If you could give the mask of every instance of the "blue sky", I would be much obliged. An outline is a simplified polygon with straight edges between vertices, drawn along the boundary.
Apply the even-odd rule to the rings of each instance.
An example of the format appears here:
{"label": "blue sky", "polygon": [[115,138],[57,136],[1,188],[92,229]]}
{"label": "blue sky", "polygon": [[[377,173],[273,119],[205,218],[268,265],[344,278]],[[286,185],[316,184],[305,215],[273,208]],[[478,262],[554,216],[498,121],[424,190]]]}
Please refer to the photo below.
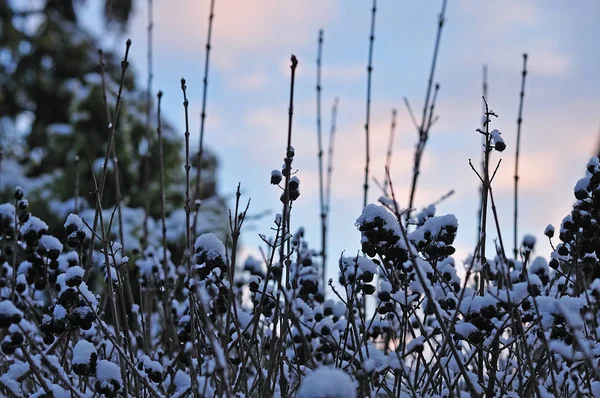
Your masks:
{"label": "blue sky", "polygon": [[[481,80],[483,63],[488,65],[489,104],[499,117],[491,127],[501,130],[508,149],[493,160],[503,159],[493,188],[507,247],[512,250],[512,202],[516,124],[523,52],[529,53],[521,148],[520,236],[529,232],[539,237],[536,253],[547,257],[551,251],[542,234],[548,222],[558,226],[573,204],[572,189],[590,156],[595,155],[599,144],[600,108],[598,67],[600,60],[597,41],[600,31],[600,3],[593,1],[562,2],[449,0],[436,77],[441,86],[436,109],[439,120],[432,129],[423,162],[416,202],[420,209],[453,188],[457,193],[438,207],[438,214],[455,213],[459,221],[458,259],[464,258],[476,245],[477,178],[469,168],[468,159],[480,160],[480,136],[475,131],[481,118]],[[292,227],[305,226],[309,240],[316,246],[320,240],[317,163],[315,75],[318,29],[325,29],[323,80],[323,130],[327,138],[330,109],[335,95],[340,97],[333,177],[329,254],[332,261],[343,251],[353,255],[359,247],[359,234],[354,226],[362,205],[366,71],[371,2],[354,0],[254,1],[216,0],[205,143],[220,157],[219,190],[228,196],[241,181],[245,196],[252,198],[251,212],[280,211],[279,189],[269,185],[270,171],[281,166],[286,140],[290,53],[300,59],[296,87],[293,143],[302,193],[293,210]],[[372,174],[382,179],[392,108],[398,108],[398,122],[391,173],[400,203],[407,204],[416,133],[403,104],[402,97],[407,95],[416,114],[421,114],[441,1],[378,1],[375,41],[372,101]],[[187,78],[190,99],[192,142],[197,143],[209,0],[154,0],[154,90],[162,89],[165,116],[184,134],[179,78]],[[142,85],[146,83],[146,2],[136,2],[135,15],[126,36],[133,40],[131,59]],[[270,233],[271,215],[247,230],[243,237],[246,253],[258,254],[258,233]],[[92,29],[99,31],[98,4],[90,2],[83,17]],[[125,37],[105,35],[105,46],[121,45]],[[371,186],[369,201],[377,200],[377,189]],[[329,264],[331,277],[337,274],[334,261]],[[489,239],[497,237],[490,224]]]}

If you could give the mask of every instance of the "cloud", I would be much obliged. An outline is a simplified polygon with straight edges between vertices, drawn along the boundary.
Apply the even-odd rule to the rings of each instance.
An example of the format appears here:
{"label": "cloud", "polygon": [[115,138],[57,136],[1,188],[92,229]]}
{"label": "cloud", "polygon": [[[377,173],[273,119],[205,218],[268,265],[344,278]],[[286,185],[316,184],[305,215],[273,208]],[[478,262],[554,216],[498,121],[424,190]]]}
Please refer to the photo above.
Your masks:
{"label": "cloud", "polygon": [[535,25],[539,20],[538,11],[536,3],[531,1],[508,0],[501,2],[484,2],[476,0],[459,1],[456,5],[459,7],[460,12],[466,14],[473,22],[478,27],[483,27],[487,30],[493,30],[503,32],[529,26]]}
{"label": "cloud", "polygon": [[264,89],[268,83],[268,79],[265,70],[255,70],[248,73],[242,73],[234,78],[230,83],[233,88],[235,88],[247,91],[252,91]]}
{"label": "cloud", "polygon": [[[332,18],[338,7],[338,1],[318,2],[291,2],[264,0],[243,1],[233,0],[221,0],[216,2],[213,23],[212,58],[218,68],[231,71],[250,65],[272,50],[289,52],[291,48],[301,46],[308,41],[307,32],[315,32]],[[155,32],[155,46],[168,48],[173,53],[187,52],[194,54],[203,54],[206,41],[209,3],[192,0],[175,0],[155,3],[154,15],[156,19]],[[145,18],[140,18],[134,22],[134,31],[143,31],[142,26],[146,24]]]}

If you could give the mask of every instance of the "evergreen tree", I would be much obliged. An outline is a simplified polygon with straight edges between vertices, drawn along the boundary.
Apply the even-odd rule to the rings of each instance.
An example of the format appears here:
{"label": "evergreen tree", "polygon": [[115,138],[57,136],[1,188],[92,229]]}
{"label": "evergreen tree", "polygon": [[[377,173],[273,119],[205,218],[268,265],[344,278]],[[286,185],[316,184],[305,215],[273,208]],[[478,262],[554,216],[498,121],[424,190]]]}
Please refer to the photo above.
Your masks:
{"label": "evergreen tree", "polygon": [[[25,175],[37,189],[28,195],[35,211],[46,219],[62,219],[74,209],[75,184],[78,184],[80,208],[94,207],[94,184],[87,158],[92,164],[96,176],[100,177],[109,134],[107,113],[104,98],[97,40],[78,23],[76,8],[73,1],[47,0],[41,9],[21,10],[5,0],[0,0],[0,86],[0,128],[0,144],[5,160],[11,155],[18,160]],[[152,115],[150,132],[146,126],[147,101],[144,89],[139,89],[130,67],[125,76],[122,100],[116,125],[115,148],[117,152],[122,205],[131,208],[143,208],[148,204],[149,215],[157,220],[161,215],[156,114]],[[184,208],[183,134],[177,133],[163,120],[163,146],[167,213]],[[216,196],[216,157],[204,150],[202,199],[209,199],[203,212],[214,212],[219,219],[226,215],[224,201]],[[106,84],[109,108],[112,115],[121,75],[121,55],[106,52],[104,56]],[[106,0],[104,9],[107,29],[124,29],[131,13],[132,1]],[[113,167],[110,161],[103,198],[103,206],[106,210],[114,207],[118,198]],[[20,119],[28,121],[22,147],[14,147],[16,125]],[[3,184],[4,195],[11,194],[14,187]]]}

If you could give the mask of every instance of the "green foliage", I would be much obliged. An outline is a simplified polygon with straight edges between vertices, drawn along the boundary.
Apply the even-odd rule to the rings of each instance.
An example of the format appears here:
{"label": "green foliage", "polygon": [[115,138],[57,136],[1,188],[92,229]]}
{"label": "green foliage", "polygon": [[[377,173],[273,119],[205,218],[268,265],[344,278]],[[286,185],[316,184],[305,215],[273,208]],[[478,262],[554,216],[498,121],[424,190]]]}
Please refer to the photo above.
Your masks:
{"label": "green foliage", "polygon": [[[94,207],[94,183],[91,167],[99,181],[108,144],[109,130],[121,78],[121,54],[104,53],[107,106],[104,100],[101,69],[97,40],[77,23],[76,9],[70,1],[47,0],[43,8],[26,12],[17,11],[5,2],[0,2],[0,14],[3,22],[0,28],[0,54],[4,55],[0,68],[0,120],[10,120],[13,124],[24,115],[28,122],[24,137],[16,137],[24,143],[20,149],[8,144],[7,133],[0,132],[0,149],[5,146],[21,165],[24,176],[33,181],[39,181],[36,192],[28,192],[32,209],[54,223],[64,218],[49,202],[73,203],[77,185],[81,208]],[[151,111],[148,129],[146,91],[137,87],[133,68],[128,68],[125,76],[115,135],[115,149],[117,153],[122,204],[130,208],[148,208],[151,218],[161,218],[161,206],[159,177],[160,170],[156,112]],[[163,117],[162,126],[167,216],[184,205],[183,132],[177,134]],[[106,27],[124,28],[132,8],[132,1],[107,1],[105,7]],[[203,184],[201,200],[216,196],[215,174],[217,165],[216,158],[205,149],[203,157]],[[114,164],[110,161],[103,198],[103,207],[110,210],[118,201]],[[5,186],[0,193],[6,201],[14,188]],[[192,180],[197,172],[192,168]]]}

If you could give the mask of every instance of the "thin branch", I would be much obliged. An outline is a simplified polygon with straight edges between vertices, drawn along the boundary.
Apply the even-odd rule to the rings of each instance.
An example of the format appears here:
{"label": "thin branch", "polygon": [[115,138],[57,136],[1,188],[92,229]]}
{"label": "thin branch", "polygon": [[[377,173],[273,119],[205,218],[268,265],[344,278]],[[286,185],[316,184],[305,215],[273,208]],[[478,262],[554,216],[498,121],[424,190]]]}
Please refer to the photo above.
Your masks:
{"label": "thin branch", "polygon": [[[396,123],[397,113],[396,109],[392,109],[392,117],[388,145],[386,156],[386,166],[385,164],[386,169],[391,169],[391,161],[393,149],[394,138],[396,127]],[[384,178],[383,187],[383,191],[387,193],[388,179]]]}
{"label": "thin branch", "polygon": [[316,66],[317,68],[316,73],[317,77],[316,88],[316,97],[317,107],[316,111],[317,117],[317,139],[318,151],[317,155],[318,161],[319,183],[320,214],[321,226],[321,250],[322,276],[323,287],[325,282],[326,236],[326,211],[324,193],[323,148],[322,143],[321,118],[321,93],[322,89],[321,80],[322,55],[323,41],[323,30],[320,29],[318,39],[318,46]]}
{"label": "thin branch", "polygon": [[416,120],[414,113],[407,97],[405,96],[404,95],[403,99],[408,112],[412,122],[416,130],[419,131],[420,129],[417,121]]}
{"label": "thin branch", "polygon": [[[409,210],[406,215],[406,220],[410,219],[411,210],[413,207],[416,188],[420,171],[420,164],[423,152],[428,135],[429,123],[426,130],[425,126],[428,119],[427,112],[429,106],[438,54],[441,38],[442,29],[445,21],[445,13],[447,2],[447,0],[443,0],[441,12],[438,19],[438,27],[431,67],[423,110],[422,121],[418,132],[419,134],[419,142],[416,149],[413,170],[413,175],[410,192],[408,209]],[[429,119],[431,122],[431,115]]]}
{"label": "thin branch", "polygon": [[74,161],[75,172],[74,191],[74,214],[79,214],[79,200],[80,180],[80,173],[79,166],[80,168],[79,162],[80,160],[79,155],[76,155]]}
{"label": "thin branch", "polygon": [[[488,83],[487,85],[488,78],[487,69],[487,65],[483,64],[482,83],[482,94],[484,98],[488,98]],[[481,224],[482,202],[481,187],[479,187],[479,207],[477,217],[477,226],[478,230],[477,235],[477,241],[481,237]],[[486,106],[482,105],[483,108],[482,113],[482,117],[481,124],[482,128],[485,128],[485,107]],[[481,154],[481,170],[483,170],[485,157],[483,151]],[[481,142],[482,148],[485,144],[485,136],[482,135]]]}
{"label": "thin branch", "polygon": [[[186,241],[184,258],[187,264],[187,274],[188,288],[191,283],[193,277],[191,265],[192,250],[190,224],[190,213],[191,209],[190,204],[190,148],[189,139],[190,135],[189,128],[189,119],[188,108],[189,104],[186,92],[186,82],[183,77],[181,80],[181,87],[184,101],[183,102],[185,117],[185,184],[186,188],[185,193],[185,203],[184,208],[186,216]],[[190,322],[192,334],[192,359],[190,367],[192,371],[192,385],[195,398],[198,393],[196,375],[195,363],[198,353],[196,343],[196,321],[193,308],[194,289],[192,288],[188,295],[190,310]]]}
{"label": "thin branch", "polygon": [[333,165],[333,156],[335,132],[336,132],[337,113],[339,101],[339,97],[335,97],[331,112],[331,123],[329,139],[328,151],[327,180],[326,185],[325,204],[324,204],[326,216],[325,217],[325,228],[324,233],[325,237],[324,242],[322,268],[323,287],[325,287],[326,277],[327,253],[327,235],[330,217],[330,206]]}
{"label": "thin branch", "polygon": [[[207,34],[206,51],[204,70],[203,85],[202,112],[201,110],[200,123],[199,146],[197,156],[197,171],[195,185],[194,200],[199,200],[201,197],[201,177],[204,135],[205,129],[206,111],[207,101],[208,83],[209,65],[211,45],[212,31],[214,16],[214,10],[215,0],[211,0],[209,15],[208,30]],[[195,240],[197,228],[198,212],[196,212],[193,224],[193,237]]]}
{"label": "thin branch", "polygon": [[[151,125],[152,99],[153,64],[152,59],[152,34],[154,26],[153,17],[153,9],[152,0],[148,0],[148,12],[147,35],[147,66],[148,70],[146,94],[146,124],[145,128],[146,132],[147,148],[142,160],[143,162],[143,186],[148,188],[150,179],[150,159],[151,153],[150,149],[152,140]],[[147,245],[148,235],[148,222],[150,210],[150,195],[146,195],[145,202],[145,213],[143,227],[143,243]]]}
{"label": "thin branch", "polygon": [[521,127],[522,123],[522,114],[525,90],[525,81],[527,73],[526,65],[527,61],[527,54],[523,53],[523,65],[520,97],[519,112],[517,122],[517,132],[516,149],[515,164],[514,187],[514,231],[513,252],[515,260],[518,254],[518,247],[517,242],[518,236],[518,183],[519,177],[518,170],[520,150]]}
{"label": "thin branch", "polygon": [[365,175],[363,189],[364,189],[363,208],[366,207],[368,200],[369,176],[370,150],[370,139],[369,135],[370,131],[370,119],[371,97],[371,90],[372,72],[373,68],[372,64],[373,56],[376,9],[376,0],[373,0],[371,20],[371,27],[369,41],[369,51],[367,73],[367,88],[366,111],[365,133],[366,143]]}
{"label": "thin branch", "polygon": [[[292,135],[293,107],[295,80],[295,75],[298,62],[296,56],[292,54],[291,59],[291,71],[290,94],[290,99],[288,111],[288,132],[286,152],[285,163],[285,181],[283,197],[283,211],[281,224],[282,232],[282,243],[280,247],[280,256],[281,266],[284,267],[285,251],[285,244],[286,234],[289,233],[289,227],[286,231],[288,221],[288,213],[290,202],[289,184],[291,173],[291,167],[293,155],[293,151],[291,143]],[[286,283],[290,284],[289,271],[290,273],[289,267],[286,267]]]}
{"label": "thin branch", "polygon": [[[126,71],[129,65],[128,60],[129,51],[131,46],[131,41],[129,38],[126,42],[126,48],[124,57],[121,63],[121,75],[119,87],[116,100],[114,113],[112,116],[112,121],[108,124],[109,136],[103,166],[100,186],[99,187],[98,196],[101,202],[102,200],[108,167],[108,163],[110,156],[116,129],[116,124],[124,83]],[[92,235],[88,257],[88,268],[91,266],[93,250],[94,250],[94,236]],[[94,218],[93,229],[96,229],[99,217],[98,208],[97,209]],[[104,71],[104,64],[102,51],[100,49],[99,53],[101,70]],[[104,87],[103,91],[105,99],[105,104],[107,104],[106,95],[106,90]],[[106,106],[107,112],[107,118],[111,119],[108,114],[109,113],[108,106]],[[105,76],[103,72],[101,76]],[[105,87],[105,81],[103,85]]]}

